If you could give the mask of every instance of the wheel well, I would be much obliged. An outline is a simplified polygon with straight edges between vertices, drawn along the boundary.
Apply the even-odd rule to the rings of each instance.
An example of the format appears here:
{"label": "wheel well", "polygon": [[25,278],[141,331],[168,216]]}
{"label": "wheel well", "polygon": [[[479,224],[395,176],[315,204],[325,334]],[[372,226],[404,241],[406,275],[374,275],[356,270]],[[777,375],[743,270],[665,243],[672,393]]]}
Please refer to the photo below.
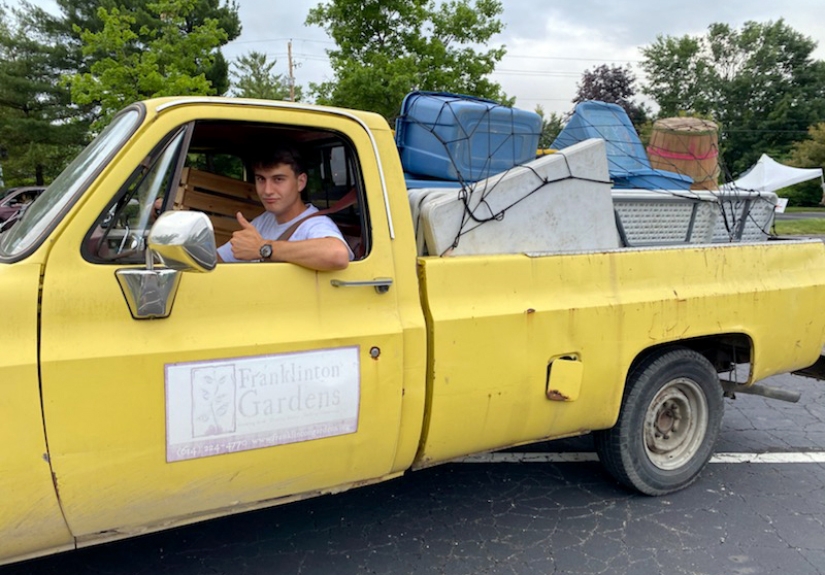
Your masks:
{"label": "wheel well", "polygon": [[752,359],[752,340],[745,334],[718,334],[676,341],[658,345],[644,350],[633,361],[628,372],[628,376],[633,373],[637,366],[651,356],[660,354],[670,349],[677,348],[685,348],[693,350],[706,357],[718,372],[733,370],[737,364],[749,364]]}

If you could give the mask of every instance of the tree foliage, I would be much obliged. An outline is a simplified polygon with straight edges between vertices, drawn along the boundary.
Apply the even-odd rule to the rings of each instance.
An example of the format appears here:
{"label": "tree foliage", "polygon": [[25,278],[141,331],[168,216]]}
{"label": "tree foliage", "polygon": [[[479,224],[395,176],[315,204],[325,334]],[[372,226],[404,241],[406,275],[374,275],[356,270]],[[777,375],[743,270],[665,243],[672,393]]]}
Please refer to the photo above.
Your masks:
{"label": "tree foliage", "polygon": [[653,44],[642,49],[644,59],[642,65],[649,79],[643,91],[652,97],[660,108],[660,116],[671,116],[683,112],[710,115],[721,127],[721,149],[724,160],[732,173],[739,173],[754,163],[763,152],[777,157],[787,155],[794,141],[800,138],[810,125],[825,119],[825,63],[813,60],[811,55],[817,43],[780,21],[763,23],[747,22],[739,31],[719,22],[710,26],[706,35],[698,37],[688,36],[679,37],[659,36]]}
{"label": "tree foliage", "polygon": [[[108,55],[105,51],[93,52],[84,49],[83,32],[101,33],[105,24],[99,9],[104,8],[109,15],[115,9],[134,18],[131,24],[131,32],[141,36],[141,29],[145,28],[150,30],[168,27],[167,14],[157,9],[158,0],[98,0],[92,3],[81,0],[55,0],[61,13],[55,16],[40,10],[38,17],[42,29],[66,47],[70,64],[67,69],[80,74],[88,73],[92,64],[98,59]],[[191,34],[211,20],[215,20],[219,29],[223,30],[226,36],[221,42],[222,45],[238,37],[242,33],[237,3],[233,0],[187,0],[188,9],[178,12],[177,26],[181,35]],[[228,65],[218,48],[212,50],[211,58],[199,61],[204,67],[200,70],[211,83],[216,93],[223,94],[229,88]]]}
{"label": "tree foliage", "polygon": [[[290,100],[290,87],[288,79],[281,74],[272,73],[278,60],[269,61],[265,54],[253,51],[248,54],[239,57],[234,63],[236,70],[231,73],[235,80],[233,84],[233,94],[239,97],[269,99],[274,100]],[[300,86],[295,86],[295,102],[300,100],[302,91]]]}
{"label": "tree foliage", "polygon": [[56,176],[65,164],[84,145],[87,125],[78,111],[71,106],[68,91],[60,87],[64,49],[50,42],[40,31],[28,5],[21,8],[8,12],[0,8],[0,162],[3,168],[3,178],[6,185],[45,184]]}
{"label": "tree foliage", "polygon": [[791,161],[794,166],[805,168],[820,167],[825,167],[825,122],[810,127],[808,131],[808,138],[794,143],[791,156]]}
{"label": "tree foliage", "polygon": [[[808,138],[794,143],[790,157],[790,164],[801,168],[825,168],[825,123],[820,123],[808,128]],[[821,186],[821,181],[812,181],[794,186],[793,194],[784,194],[791,197],[792,203],[799,205],[808,205],[825,204],[825,190]]]}
{"label": "tree foliage", "polygon": [[[201,75],[209,82],[211,93],[224,93],[228,88],[228,65],[217,47],[241,34],[236,3],[222,0],[100,0],[93,2],[78,0],[55,0],[60,13],[54,14],[24,0],[17,9],[2,11],[0,33],[0,156],[8,185],[49,183],[88,140],[90,123],[99,118],[103,99],[111,106],[124,83],[130,84],[123,102],[140,92],[140,97],[152,95],[132,88],[135,83],[157,84],[157,76],[148,64],[154,59],[168,93],[181,86],[177,78],[185,72],[194,77]],[[175,38],[198,34],[214,25],[224,33],[217,44],[190,42],[192,49],[187,53]],[[79,101],[72,101],[70,85],[66,78],[80,78],[88,83]],[[96,82],[102,78],[92,73],[92,66],[109,79],[118,76],[118,82],[110,82],[105,90]],[[117,30],[124,32],[127,27],[138,39],[124,43],[125,35],[118,37]],[[94,47],[84,44],[84,33],[91,33]],[[140,71],[129,75],[124,73],[128,65]],[[111,63],[122,64],[120,71]],[[144,71],[148,78],[139,78]],[[186,6],[180,11],[176,5]]]}
{"label": "tree foliage", "polygon": [[636,78],[631,69],[629,64],[623,67],[618,65],[612,66],[603,64],[591,70],[586,70],[583,74],[581,82],[577,86],[577,93],[572,102],[577,103],[589,100],[595,100],[620,105],[625,111],[634,125],[639,126],[646,121],[648,113],[644,105],[635,103],[633,99],[636,94]]}
{"label": "tree foliage", "polygon": [[161,0],[146,5],[149,14],[156,16],[158,27],[141,26],[138,32],[133,29],[139,17],[116,8],[98,8],[98,16],[104,25],[98,32],[82,30],[83,56],[95,57],[87,72],[73,75],[70,81],[73,100],[80,104],[98,104],[100,108],[100,120],[97,125],[105,124],[115,112],[133,101],[152,97],[193,94],[209,95],[216,93],[205,73],[214,63],[214,51],[226,38],[226,34],[218,25],[218,20],[207,18],[200,24],[187,29],[187,24],[195,7],[195,0]]}
{"label": "tree foliage", "polygon": [[540,149],[549,149],[559,133],[563,130],[565,124],[563,116],[553,111],[548,118],[544,109],[541,105],[537,105],[535,111],[541,118],[541,132],[538,147]]}
{"label": "tree foliage", "polygon": [[311,90],[319,103],[376,111],[391,120],[397,115],[404,96],[413,89],[461,93],[497,100],[510,104],[499,85],[487,78],[504,55],[504,46],[484,49],[494,35],[502,31],[503,25],[499,18],[503,8],[499,0],[448,0],[437,4],[432,0],[327,0],[311,10],[305,23],[322,27],[335,41],[337,48],[328,52],[335,78],[331,81],[311,85]]}

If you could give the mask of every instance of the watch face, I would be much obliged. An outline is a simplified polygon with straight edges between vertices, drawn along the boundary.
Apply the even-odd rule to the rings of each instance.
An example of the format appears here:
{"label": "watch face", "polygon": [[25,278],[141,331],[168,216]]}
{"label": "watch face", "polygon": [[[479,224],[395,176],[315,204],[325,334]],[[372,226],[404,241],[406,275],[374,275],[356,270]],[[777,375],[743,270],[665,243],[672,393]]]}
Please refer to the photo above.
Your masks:
{"label": "watch face", "polygon": [[259,252],[262,259],[266,260],[270,259],[270,258],[272,254],[272,246],[268,244],[264,244],[260,249]]}

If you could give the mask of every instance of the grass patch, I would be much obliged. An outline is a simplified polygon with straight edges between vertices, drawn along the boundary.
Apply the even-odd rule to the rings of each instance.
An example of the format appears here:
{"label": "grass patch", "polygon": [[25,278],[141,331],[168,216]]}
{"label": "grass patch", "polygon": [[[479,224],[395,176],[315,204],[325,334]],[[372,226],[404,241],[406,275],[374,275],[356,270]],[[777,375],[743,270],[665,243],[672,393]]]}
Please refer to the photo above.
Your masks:
{"label": "grass patch", "polygon": [[785,212],[787,213],[810,212],[821,212],[825,215],[825,207],[818,206],[814,207],[786,207]]}
{"label": "grass patch", "polygon": [[779,235],[825,235],[825,218],[813,218],[809,219],[789,220],[775,220],[775,233]]}

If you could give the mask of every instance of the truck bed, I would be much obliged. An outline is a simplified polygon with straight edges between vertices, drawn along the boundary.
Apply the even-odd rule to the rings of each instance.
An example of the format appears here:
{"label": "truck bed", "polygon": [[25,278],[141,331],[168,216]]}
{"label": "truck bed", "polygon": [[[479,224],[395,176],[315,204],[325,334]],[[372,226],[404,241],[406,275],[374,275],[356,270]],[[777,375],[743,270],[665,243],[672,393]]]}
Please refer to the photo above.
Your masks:
{"label": "truck bed", "polygon": [[810,366],[819,357],[825,330],[825,314],[814,313],[825,300],[825,246],[817,240],[631,249],[560,255],[529,254],[446,258],[418,258],[424,307],[430,333],[427,419],[417,465],[424,466],[470,453],[611,427],[617,419],[626,376],[633,361],[651,347],[717,338],[746,341],[750,354],[737,360],[751,365],[747,385],[774,374]]}

